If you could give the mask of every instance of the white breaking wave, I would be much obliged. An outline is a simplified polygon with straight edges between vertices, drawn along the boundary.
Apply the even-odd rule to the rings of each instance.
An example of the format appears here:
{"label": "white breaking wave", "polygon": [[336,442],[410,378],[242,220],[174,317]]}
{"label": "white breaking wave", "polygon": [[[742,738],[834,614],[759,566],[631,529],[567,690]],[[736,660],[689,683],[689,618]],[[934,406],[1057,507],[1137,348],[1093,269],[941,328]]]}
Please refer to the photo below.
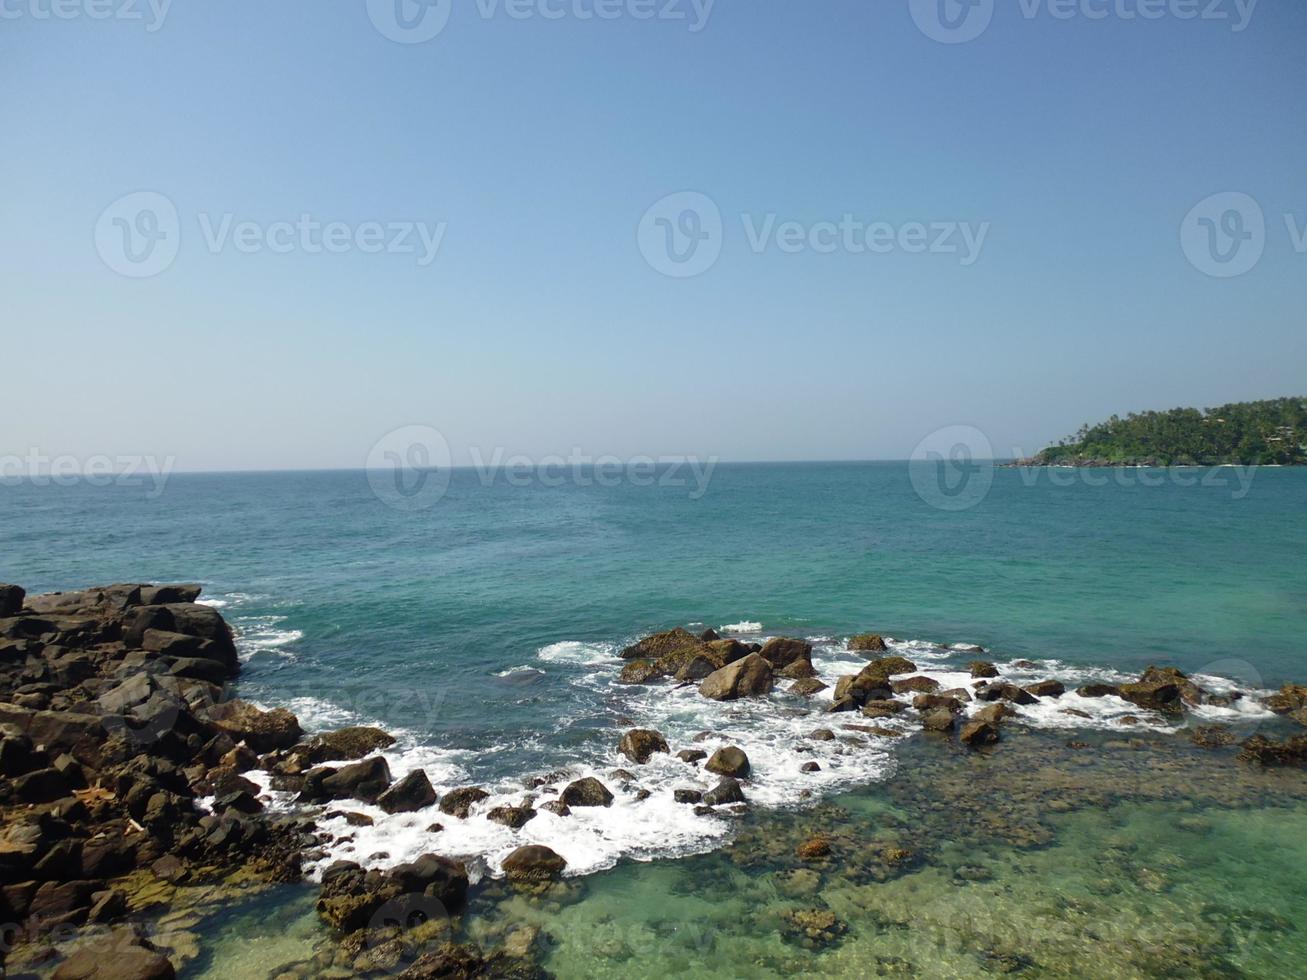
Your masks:
{"label": "white breaking wave", "polygon": [[[711,752],[730,744],[745,750],[753,768],[743,787],[751,806],[776,809],[808,806],[826,796],[889,778],[895,770],[895,744],[921,731],[916,711],[871,721],[857,713],[826,714],[838,676],[857,672],[870,658],[828,642],[815,645],[812,663],[828,690],[808,700],[786,693],[786,680],[768,697],[721,703],[701,698],[695,684],[618,685],[617,645],[563,641],[541,648],[537,659],[570,668],[572,685],[618,711],[624,720],[602,744],[575,749],[547,787],[527,789],[525,771],[480,786],[490,794],[464,820],[429,808],[418,813],[393,815],[359,801],[337,801],[323,810],[365,813],[373,825],[354,828],[342,817],[320,820],[320,827],[335,838],[308,872],[317,876],[332,860],[349,859],[368,867],[388,867],[431,851],[467,861],[473,877],[498,876],[503,858],[523,844],[545,844],[567,859],[569,877],[607,870],[623,859],[644,861],[709,852],[731,839],[735,819],[728,814],[696,815],[693,806],[674,802],[675,789],[711,790],[720,778],[675,757],[684,748]],[[1178,723],[1116,697],[1083,698],[1073,689],[1088,682],[1121,683],[1134,678],[1113,670],[1076,668],[1052,659],[1019,668],[1014,661],[994,660],[1002,680],[1022,686],[1055,679],[1067,686],[1066,694],[1021,707],[1008,725],[1053,730],[1178,731]],[[396,781],[415,769],[423,769],[439,795],[469,784],[470,751],[433,747],[427,735],[389,728],[399,741],[384,754]],[[972,691],[973,677],[957,664],[973,647],[886,639],[891,652],[909,658],[944,691],[957,688]],[[588,776],[596,777],[615,795],[612,807],[576,808],[565,818],[539,808],[573,780]],[[317,699],[299,698],[288,703],[309,731],[376,722]],[[616,751],[622,730],[651,727],[664,735],[672,750],[638,766]],[[1249,721],[1271,716],[1247,687],[1243,698],[1229,707],[1199,706],[1190,713],[1200,721]],[[518,831],[487,819],[494,807],[535,805],[537,814]],[[294,807],[292,795],[267,791],[271,807]],[[1197,681],[1212,690],[1231,690],[1232,682],[1203,677]],[[815,729],[829,729],[836,737],[827,741],[810,738]],[[495,676],[539,670],[523,664]],[[847,727],[882,728],[900,738]],[[975,700],[965,705],[968,715],[987,705]],[[267,776],[251,774],[266,791]],[[803,765],[816,762],[818,771],[803,772]],[[617,769],[627,770],[635,779],[620,778]],[[895,698],[910,705],[912,693]]]}
{"label": "white breaking wave", "polygon": [[743,621],[738,623],[722,625],[720,629],[727,632],[740,634],[759,633],[762,631],[762,623],[753,621]]}
{"label": "white breaking wave", "polygon": [[504,678],[516,675],[532,674],[537,675],[543,675],[545,671],[529,665],[519,665],[499,672],[495,672],[493,676]]}

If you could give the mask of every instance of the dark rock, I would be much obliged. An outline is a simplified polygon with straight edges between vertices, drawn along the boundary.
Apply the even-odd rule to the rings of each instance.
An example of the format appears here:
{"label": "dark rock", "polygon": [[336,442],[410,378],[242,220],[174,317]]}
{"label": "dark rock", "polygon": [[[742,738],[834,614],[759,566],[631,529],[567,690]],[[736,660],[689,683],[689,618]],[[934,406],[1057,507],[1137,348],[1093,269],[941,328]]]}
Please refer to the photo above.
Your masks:
{"label": "dark rock", "polygon": [[746,777],[750,771],[750,762],[746,754],[736,746],[728,746],[717,750],[705,764],[705,770],[724,776],[738,778]]}
{"label": "dark rock", "polygon": [[618,745],[618,751],[637,764],[646,764],[655,753],[669,753],[670,749],[664,737],[656,731],[644,729],[634,729],[622,735]]}
{"label": "dark rock", "polygon": [[15,779],[12,786],[12,793],[17,800],[30,804],[49,803],[67,796],[72,792],[73,787],[65,775],[54,768],[47,768],[28,773]]}
{"label": "dark rock", "polygon": [[862,714],[866,717],[874,719],[879,718],[891,717],[907,710],[908,706],[902,702],[889,699],[869,700],[862,708]]}
{"label": "dark rock", "polygon": [[169,854],[159,858],[151,864],[150,869],[155,876],[164,881],[174,884],[178,884],[189,880],[191,873],[190,869],[183,860],[174,855]]}
{"label": "dark rock", "polygon": [[706,647],[706,643],[684,629],[678,628],[649,636],[624,649],[620,655],[623,660],[639,660],[644,659],[656,661],[675,654],[690,651],[696,652]]}
{"label": "dark rock", "polygon": [[817,672],[810,659],[801,658],[793,661],[785,667],[777,672],[776,676],[795,680],[811,679],[817,677]]}
{"label": "dark rock", "polygon": [[703,794],[702,801],[705,805],[712,806],[747,802],[739,782],[733,778],[723,778],[714,789]]}
{"label": "dark rock", "polygon": [[560,801],[569,807],[610,806],[614,798],[612,794],[599,780],[592,777],[587,777],[573,782],[566,787],[560,795]]}
{"label": "dark rock", "polygon": [[707,628],[699,636],[700,640],[706,643],[720,640],[721,636],[712,628]]}
{"label": "dark rock", "polygon": [[812,644],[801,640],[782,637],[775,637],[765,643],[758,655],[768,662],[773,670],[780,670],[788,666],[797,660],[811,660]]}
{"label": "dark rock", "polygon": [[1307,688],[1296,684],[1287,683],[1276,693],[1262,699],[1261,703],[1270,710],[1278,714],[1289,714],[1307,706]]}
{"label": "dark rock", "polygon": [[923,713],[939,709],[947,710],[956,715],[964,714],[965,708],[963,702],[954,697],[932,694],[919,694],[913,700],[913,707],[918,711]]}
{"label": "dark rock", "polygon": [[492,808],[486,815],[488,819],[514,829],[520,829],[536,815],[536,811],[532,808],[524,806],[520,807],[505,807]]}
{"label": "dark rock", "polygon": [[971,717],[972,720],[996,725],[1006,718],[1017,716],[1018,712],[1009,703],[1003,702],[996,702],[976,711]]}
{"label": "dark rock", "polygon": [[1032,685],[1028,685],[1025,689],[1028,693],[1038,698],[1058,698],[1065,693],[1065,685],[1061,682],[1054,680],[1046,680]]}
{"label": "dark rock", "polygon": [[1118,686],[1106,684],[1088,684],[1077,689],[1077,694],[1082,697],[1089,698],[1098,698],[1110,696],[1120,696],[1120,690]]}
{"label": "dark rock", "polygon": [[1167,679],[1153,679],[1119,686],[1119,697],[1138,706],[1170,715],[1182,714],[1184,705],[1180,686],[1177,682]]}
{"label": "dark rock", "polygon": [[707,752],[697,749],[688,749],[677,752],[677,758],[688,764],[695,764],[707,758]]}
{"label": "dark rock", "polygon": [[662,672],[655,661],[649,660],[637,660],[626,664],[619,675],[618,682],[625,684],[644,684],[649,683],[663,676]]}
{"label": "dark rock", "polygon": [[677,804],[698,804],[702,802],[703,798],[703,794],[701,791],[692,789],[676,789],[674,792],[674,799]]}
{"label": "dark rock", "polygon": [[829,856],[832,852],[831,842],[825,835],[815,835],[802,842],[796,850],[797,856],[802,860],[807,861],[818,860]]}
{"label": "dark rock", "polygon": [[876,634],[861,634],[850,638],[847,645],[848,651],[868,653],[885,653],[888,649],[883,637]]}
{"label": "dark rock", "polygon": [[104,939],[83,945],[70,954],[53,973],[53,980],[174,980],[176,973],[169,959],[145,942],[124,930],[119,930]]}
{"label": "dark rock", "polygon": [[21,613],[26,594],[24,589],[16,585],[0,584],[0,618],[16,617]]}
{"label": "dark rock", "polygon": [[553,800],[541,804],[540,808],[561,817],[566,817],[571,815],[571,811],[569,807],[560,800]]}
{"label": "dark rock", "polygon": [[439,808],[442,812],[465,820],[470,812],[472,806],[488,798],[490,794],[480,787],[466,787],[453,790],[448,793],[440,800]]}
{"label": "dark rock", "polygon": [[891,688],[894,694],[919,693],[934,693],[940,689],[940,684],[932,678],[920,675],[891,682]]}
{"label": "dark rock", "polygon": [[434,805],[437,801],[437,796],[424,770],[418,769],[408,774],[380,795],[375,802],[380,808],[389,814],[415,812]]}
{"label": "dark rock", "polygon": [[772,689],[773,683],[771,664],[759,654],[752,654],[717,671],[705,679],[699,687],[700,695],[714,700],[723,701],[768,694]]}
{"label": "dark rock", "polygon": [[991,702],[1002,700],[1021,705],[1030,705],[1038,702],[1038,698],[1024,689],[1014,684],[1004,682],[989,685],[976,692],[976,699]]}
{"label": "dark rock", "polygon": [[807,762],[800,767],[800,771],[804,773],[812,773],[821,771],[821,766],[815,762]]}
{"label": "dark rock", "polygon": [[970,673],[973,678],[994,678],[999,676],[999,671],[996,666],[992,662],[976,660],[970,663],[969,666]]}
{"label": "dark rock", "polygon": [[517,849],[504,859],[501,867],[510,881],[542,881],[560,877],[567,866],[567,861],[551,849],[541,845],[529,845]]}
{"label": "dark rock", "polygon": [[821,741],[832,741],[836,738],[834,734],[830,729],[817,729],[810,733],[807,737],[814,740]]}
{"label": "dark rock", "polygon": [[373,803],[389,788],[391,781],[390,771],[384,757],[376,757],[335,769],[325,768],[311,770],[305,777],[301,798],[310,801],[321,801],[335,799],[358,799]]}

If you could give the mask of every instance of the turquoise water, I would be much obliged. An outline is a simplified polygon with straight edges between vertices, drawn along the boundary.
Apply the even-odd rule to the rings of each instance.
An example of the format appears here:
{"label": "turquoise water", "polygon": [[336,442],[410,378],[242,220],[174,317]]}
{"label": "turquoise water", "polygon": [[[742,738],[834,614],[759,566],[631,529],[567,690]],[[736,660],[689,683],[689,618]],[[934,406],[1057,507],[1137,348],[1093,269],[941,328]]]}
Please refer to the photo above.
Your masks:
{"label": "turquoise water", "polygon": [[[633,689],[614,685],[620,646],[641,634],[679,624],[734,625],[748,639],[786,632],[816,638],[823,679],[848,671],[842,638],[871,629],[897,639],[896,647],[942,678],[971,656],[946,644],[983,644],[1002,665],[1023,657],[1040,662],[1029,678],[1106,676],[1160,661],[1260,688],[1307,677],[1307,471],[1260,469],[1245,495],[1231,474],[1225,486],[1183,485],[1161,473],[1153,487],[1133,477],[1055,485],[1047,474],[999,468],[988,495],[969,511],[939,511],[914,493],[906,463],[719,466],[701,499],[681,487],[482,484],[475,473],[459,470],[436,506],[411,514],[385,506],[362,473],[175,475],[157,500],[132,487],[0,486],[0,578],[40,592],[117,581],[198,581],[238,629],[245,662],[240,694],[265,703],[291,704],[310,729],[366,720],[400,734],[391,769],[426,768],[438,790],[480,782],[502,803],[521,798],[524,777],[564,767],[614,782],[616,732],[638,723],[660,728],[678,750],[704,729],[746,747],[758,771],[749,791],[758,820],[792,811],[801,785],[814,787],[812,802],[839,799],[872,836],[885,826],[885,792],[905,782],[905,756],[888,741],[830,750],[819,776],[799,776],[797,748],[817,722],[781,695],[760,706],[721,708],[663,686]],[[969,857],[946,852],[952,825],[935,831],[937,861],[884,883],[824,874],[823,894],[849,931],[827,948],[810,949],[788,932],[793,867],[729,870],[739,826],[662,801],[674,786],[695,784],[669,759],[640,770],[654,799],[564,821],[542,812],[519,833],[474,818],[430,836],[425,818],[385,818],[334,853],[381,866],[430,849],[471,859],[476,873],[493,876],[503,853],[522,842],[549,843],[585,874],[587,900],[532,905],[516,898],[472,925],[541,928],[552,937],[546,964],[563,975],[656,975],[699,955],[702,975],[778,974],[895,972],[909,962],[923,975],[960,976],[996,959],[976,942],[887,927],[926,901],[943,922],[980,894],[1014,914],[1032,903],[1047,912],[1071,901],[1107,932],[1121,898],[1094,877],[1094,861],[1067,857],[1102,849],[1104,835],[1152,839],[1180,818],[1173,811],[1133,810],[1109,818],[1063,816],[1056,859],[1029,861],[1023,877],[959,885],[954,869]],[[1166,893],[1185,897],[1160,910],[1145,867],[1129,869],[1130,914],[1152,935],[1205,909],[1201,895],[1232,873],[1189,858]],[[1260,937],[1199,950],[1205,964],[1240,963],[1254,975],[1276,975],[1291,922]],[[1298,838],[1306,817],[1299,808],[1216,822],[1216,835],[1252,834],[1273,848]],[[1077,975],[1073,955],[1092,955],[1093,942],[1057,954],[1066,939],[1054,930],[1024,937],[1049,975]],[[684,898],[708,874],[721,879],[711,951],[693,923],[708,913]],[[732,930],[722,918],[776,894],[779,904]],[[1294,902],[1297,870],[1267,866],[1278,887]],[[1148,957],[1148,943],[1111,961],[1126,976]],[[259,963],[285,958],[281,933],[267,935]],[[256,949],[247,920],[223,928]],[[312,914],[297,905],[295,934],[312,932]],[[1234,904],[1257,904],[1252,875]],[[684,939],[651,959],[668,930]],[[1120,718],[1104,716],[1089,727],[1112,728]],[[996,852],[988,860],[1006,868],[1014,859]],[[205,956],[220,976],[224,957]]]}

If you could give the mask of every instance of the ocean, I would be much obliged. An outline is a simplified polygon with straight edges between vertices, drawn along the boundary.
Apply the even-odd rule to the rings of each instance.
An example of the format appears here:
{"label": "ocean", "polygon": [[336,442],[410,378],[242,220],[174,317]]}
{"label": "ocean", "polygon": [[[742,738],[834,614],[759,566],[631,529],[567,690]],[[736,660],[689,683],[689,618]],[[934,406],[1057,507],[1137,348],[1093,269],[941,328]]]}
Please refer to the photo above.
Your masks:
{"label": "ocean", "polygon": [[[905,779],[921,738],[885,739],[852,752],[843,742],[813,744],[806,736],[823,721],[798,699],[779,694],[759,702],[710,703],[690,688],[619,686],[620,649],[646,633],[682,625],[756,641],[780,634],[812,639],[822,681],[856,671],[866,658],[843,649],[850,634],[876,632],[947,687],[965,686],[977,645],[1014,680],[1121,681],[1154,663],[1178,666],[1216,689],[1264,690],[1307,677],[1307,471],[1071,471],[994,469],[985,493],[956,510],[921,492],[907,463],[718,465],[702,487],[692,481],[486,480],[474,470],[456,470],[430,506],[401,509],[362,472],[172,475],[164,487],[10,484],[0,487],[0,578],[40,593],[122,581],[196,581],[237,630],[244,662],[239,695],[260,704],[290,706],[309,730],[368,722],[398,735],[391,771],[425,768],[437,790],[484,785],[497,803],[517,803],[529,778],[563,770],[613,781],[618,734],[631,727],[656,727],[677,750],[707,739],[741,745],[754,763],[749,795],[754,812],[783,822],[824,805],[876,811]],[[542,812],[519,832],[477,817],[429,833],[430,815],[381,815],[365,829],[326,821],[343,840],[323,851],[317,869],[339,856],[380,867],[432,850],[467,859],[478,876],[491,881],[502,857],[523,842],[551,845],[593,892],[617,891],[606,903],[585,899],[556,911],[518,910],[555,937],[546,964],[563,975],[645,975],[632,961],[630,932],[656,909],[666,918],[693,862],[720,862],[743,831],[739,821],[701,816],[671,800],[672,788],[709,788],[713,780],[664,755],[638,773],[650,798],[564,819]],[[1029,724],[1051,738],[1119,732],[1128,709],[1070,695],[1030,713]],[[848,960],[849,941],[825,955],[789,945],[761,973],[866,971],[871,960]],[[703,975],[739,976],[761,947],[714,941],[710,956],[701,937],[692,949]],[[1229,708],[1204,707],[1200,720],[1256,725],[1269,716],[1248,699]],[[630,919],[610,961],[595,954],[604,911]],[[934,953],[899,951],[921,974],[958,968],[933,945]],[[1266,840],[1302,840],[1303,812],[1287,809]],[[728,907],[750,902],[751,877],[735,867],[723,891]],[[637,958],[653,976],[679,962],[647,951]],[[1092,834],[1094,817],[1070,816],[1065,839]],[[1284,939],[1261,937],[1257,962],[1274,963]],[[1158,814],[1141,808],[1120,818],[1154,832]],[[856,938],[866,902],[839,912]],[[1161,735],[1178,726],[1145,717],[1138,730]],[[258,924],[239,919],[245,956]],[[951,877],[936,901],[962,897]]]}

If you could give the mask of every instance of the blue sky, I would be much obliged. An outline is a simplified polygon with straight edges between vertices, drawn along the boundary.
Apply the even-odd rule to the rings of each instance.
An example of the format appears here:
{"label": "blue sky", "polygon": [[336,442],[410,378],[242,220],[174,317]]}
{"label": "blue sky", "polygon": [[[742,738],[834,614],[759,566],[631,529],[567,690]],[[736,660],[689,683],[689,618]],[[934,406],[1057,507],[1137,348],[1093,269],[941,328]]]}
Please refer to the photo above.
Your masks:
{"label": "blue sky", "polygon": [[[2,220],[5,376],[0,453],[172,455],[182,470],[361,466],[378,438],[403,425],[435,426],[463,462],[469,453],[709,454],[731,459],[905,458],[929,431],[958,423],[980,428],[1000,451],[1032,450],[1113,412],[1307,393],[1307,257],[1289,227],[1307,228],[1307,8],[1298,0],[1218,1],[1224,21],[1174,16],[1200,4],[1169,0],[1159,20],[1121,17],[1141,0],[1089,0],[1064,20],[1036,0],[998,0],[989,28],[968,43],[942,44],[917,26],[908,0],[717,0],[697,32],[691,0],[668,7],[689,19],[639,19],[642,0],[615,1],[616,20],[582,19],[597,0],[545,0],[520,20],[458,0],[443,31],[427,43],[397,44],[375,28],[367,2],[174,2],[155,31],[146,0],[69,0],[70,19],[46,18],[50,0],[5,0],[0,32]],[[650,206],[682,190],[705,195],[721,213],[720,257],[697,277],[669,278],[642,255],[636,232]],[[1230,279],[1208,275],[1180,245],[1185,216],[1213,194],[1235,191],[1257,202],[1267,227],[1261,261]],[[844,217],[912,238],[911,227],[986,229],[979,254],[889,251],[753,248],[747,229],[768,222],[808,232]],[[121,276],[104,257],[96,224],[116,200],[140,190],[164,196],[177,209],[176,259],[150,277]],[[351,236],[375,221],[389,241],[404,223],[442,232],[433,262],[406,251],[316,253],[292,235],[281,252],[208,241],[225,216],[263,236],[278,222],[340,222]],[[120,16],[94,20],[84,5],[97,3]]]}

